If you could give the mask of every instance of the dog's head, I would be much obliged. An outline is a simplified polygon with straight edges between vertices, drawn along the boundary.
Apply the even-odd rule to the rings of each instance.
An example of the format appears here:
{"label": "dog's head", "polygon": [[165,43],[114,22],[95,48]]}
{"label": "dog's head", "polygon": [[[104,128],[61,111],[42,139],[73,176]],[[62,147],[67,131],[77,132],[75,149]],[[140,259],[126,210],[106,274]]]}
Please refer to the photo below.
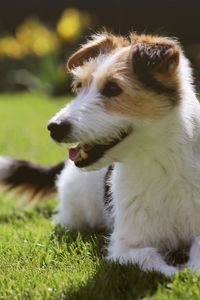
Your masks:
{"label": "dog's head", "polygon": [[77,167],[90,167],[88,166],[100,167],[118,160],[117,149],[125,145],[131,136],[134,135],[134,131],[138,124],[147,120],[160,120],[170,113],[178,104],[180,100],[179,89],[179,73],[178,69],[179,63],[180,49],[178,43],[173,40],[166,38],[144,35],[131,34],[129,38],[104,33],[95,36],[69,58],[67,66],[73,77],[73,89],[77,95],[73,101],[54,116],[48,125],[52,138],[59,142],[72,143],[79,143],[77,147],[69,150],[69,156],[74,162]]}

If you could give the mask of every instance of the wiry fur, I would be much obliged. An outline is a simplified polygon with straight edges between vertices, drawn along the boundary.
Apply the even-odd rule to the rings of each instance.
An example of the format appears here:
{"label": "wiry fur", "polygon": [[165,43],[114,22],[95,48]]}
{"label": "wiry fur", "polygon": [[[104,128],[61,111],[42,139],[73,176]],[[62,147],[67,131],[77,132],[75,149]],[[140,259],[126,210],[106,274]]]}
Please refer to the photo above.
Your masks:
{"label": "wiry fur", "polygon": [[[56,182],[60,199],[55,219],[59,223],[71,229],[81,229],[87,226],[91,227],[102,226],[109,228],[111,232],[108,249],[108,258],[123,263],[138,264],[144,271],[155,270],[167,276],[173,275],[178,271],[178,267],[170,265],[165,261],[165,254],[178,249],[189,247],[189,259],[186,265],[195,271],[200,272],[200,106],[193,90],[191,70],[189,64],[177,42],[171,39],[159,37],[131,35],[129,39],[104,34],[93,38],[69,59],[68,66],[74,77],[73,86],[77,93],[77,97],[50,120],[59,124],[67,121],[72,125],[61,142],[79,141],[83,144],[103,144],[110,143],[113,139],[120,138],[122,132],[129,132],[128,136],[112,148],[105,152],[103,156],[93,164],[84,170],[78,168],[70,160]],[[111,164],[113,168],[109,181],[112,198],[111,209],[107,209],[104,203],[104,179]],[[108,81],[115,81],[120,87],[123,92],[115,97],[106,97],[102,95],[102,91]]]}

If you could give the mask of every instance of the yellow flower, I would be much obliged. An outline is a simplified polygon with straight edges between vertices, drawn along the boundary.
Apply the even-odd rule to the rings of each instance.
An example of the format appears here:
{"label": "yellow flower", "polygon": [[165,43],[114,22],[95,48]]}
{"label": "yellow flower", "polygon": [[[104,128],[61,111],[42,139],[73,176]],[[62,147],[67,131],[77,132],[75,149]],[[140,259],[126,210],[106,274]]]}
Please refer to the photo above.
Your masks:
{"label": "yellow flower", "polygon": [[12,36],[8,36],[0,39],[0,55],[3,56],[7,56],[12,58],[19,59],[23,57],[26,53],[26,49],[13,37]]}
{"label": "yellow flower", "polygon": [[68,42],[73,42],[77,40],[80,36],[80,35],[87,26],[91,23],[91,19],[89,15],[87,13],[81,12],[76,9],[72,8],[70,8],[65,10],[61,16],[60,20],[58,22],[57,27],[57,31],[60,37]]}
{"label": "yellow flower", "polygon": [[42,56],[50,52],[53,52],[58,50],[59,46],[59,42],[56,33],[53,32],[49,30],[43,24],[36,20],[32,19],[28,19],[20,26],[19,27],[16,32],[16,37],[19,43],[26,49],[28,53],[31,53],[40,56]]}

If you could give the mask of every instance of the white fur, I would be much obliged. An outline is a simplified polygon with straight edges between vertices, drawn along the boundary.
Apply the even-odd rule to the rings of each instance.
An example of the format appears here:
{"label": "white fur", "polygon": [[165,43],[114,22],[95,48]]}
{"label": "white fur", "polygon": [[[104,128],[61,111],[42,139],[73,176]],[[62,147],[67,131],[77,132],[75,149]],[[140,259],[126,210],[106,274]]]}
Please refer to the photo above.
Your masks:
{"label": "white fur", "polygon": [[57,184],[60,200],[57,210],[58,211],[54,218],[54,220],[60,223],[70,229],[77,229],[81,230],[85,227],[93,228],[97,226],[104,227],[106,220],[104,214],[104,205],[103,201],[104,185],[104,178],[106,170],[104,169],[99,171],[91,172],[84,172],[79,169],[74,167],[74,164],[70,161],[68,161],[65,168],[58,179]]}
{"label": "white fur", "polygon": [[12,160],[8,158],[4,157],[0,157],[0,167],[1,165],[0,172],[0,181],[2,181],[8,177],[12,172]]}
{"label": "white fur", "polygon": [[[144,270],[156,270],[168,276],[175,274],[178,269],[172,266],[167,265],[160,253],[164,250],[174,250],[183,245],[192,245],[190,252],[190,257],[187,265],[195,271],[200,271],[200,149],[200,106],[190,83],[191,71],[186,58],[181,53],[179,69],[179,74],[181,81],[181,102],[174,110],[161,120],[152,121],[107,115],[101,108],[95,82],[95,77],[89,89],[84,91],[68,106],[53,118],[57,121],[67,118],[73,125],[73,135],[79,138],[81,142],[94,141],[104,141],[117,136],[121,130],[127,128],[128,124],[132,124],[134,131],[125,140],[106,153],[105,157],[95,164],[94,169],[114,162],[114,169],[111,180],[113,203],[112,218],[115,220],[108,249],[108,257],[112,260],[117,260],[122,263],[132,262],[137,264]],[[56,221],[72,229],[80,229],[86,225],[90,227],[99,226],[103,224],[109,224],[108,216],[104,209],[103,202],[103,188],[106,169],[89,172],[84,172],[75,167],[72,162],[68,162],[57,182],[60,199]]]}

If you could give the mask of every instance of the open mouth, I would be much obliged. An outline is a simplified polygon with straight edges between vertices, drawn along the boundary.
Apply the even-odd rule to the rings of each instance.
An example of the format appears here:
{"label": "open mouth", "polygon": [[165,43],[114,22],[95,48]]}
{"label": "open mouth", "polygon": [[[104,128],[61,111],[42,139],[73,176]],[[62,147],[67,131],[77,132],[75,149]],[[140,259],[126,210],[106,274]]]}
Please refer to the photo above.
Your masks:
{"label": "open mouth", "polygon": [[108,144],[79,144],[74,148],[70,148],[69,151],[69,158],[74,162],[77,167],[81,168],[89,166],[94,163],[102,157],[106,151],[112,148],[123,140],[130,134],[131,130],[128,130],[128,131],[121,133],[120,137],[118,139],[114,139],[113,141]]}

